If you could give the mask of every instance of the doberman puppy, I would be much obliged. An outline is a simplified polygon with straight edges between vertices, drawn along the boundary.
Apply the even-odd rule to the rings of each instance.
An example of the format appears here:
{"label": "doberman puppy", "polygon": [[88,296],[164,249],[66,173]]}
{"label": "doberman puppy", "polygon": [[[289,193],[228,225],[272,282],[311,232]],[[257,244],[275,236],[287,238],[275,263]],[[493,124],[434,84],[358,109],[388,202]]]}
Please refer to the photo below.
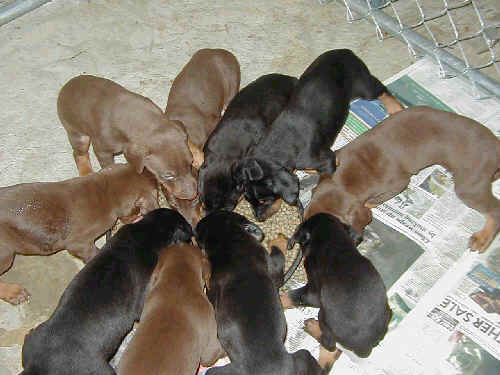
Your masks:
{"label": "doberman puppy", "polygon": [[[138,175],[133,167],[127,164],[117,164],[92,174],[59,182],[18,184],[13,186],[0,188],[0,237],[2,241],[0,248],[0,276],[10,268],[16,254],[33,255],[49,255],[64,249],[86,262],[95,256],[98,250],[94,243],[96,239],[113,226],[118,218],[125,222],[130,222],[142,215],[158,207],[158,195],[156,178],[147,171]],[[0,298],[12,304],[17,304],[25,301],[30,294],[21,286],[0,281]]]}
{"label": "doberman puppy", "polygon": [[22,352],[24,370],[21,375],[37,375],[56,374],[63,375],[116,374],[108,362],[115,353],[126,334],[132,329],[134,322],[139,320],[143,307],[147,286],[160,254],[169,246],[182,242],[190,242],[192,234],[191,226],[177,211],[161,208],[147,213],[141,221],[123,226],[106,244],[103,248],[73,279],[63,294],[54,312],[48,320],[26,334]]}
{"label": "doberman puppy", "polygon": [[335,156],[331,148],[348,115],[350,101],[358,97],[370,100],[379,98],[386,106],[388,113],[395,113],[403,108],[389,93],[386,87],[375,77],[371,75],[367,67],[352,51],[345,49],[326,51],[312,62],[301,76],[297,85],[287,105],[268,129],[260,142],[248,153],[248,157],[240,161],[235,179],[245,186],[245,193],[256,212],[259,205],[270,206],[280,197],[289,203],[296,204],[297,196],[289,184],[284,184],[282,174],[289,175],[288,180],[296,179],[292,172],[296,169],[302,170],[313,169],[320,173],[333,174],[336,165]]}
{"label": "doberman puppy", "polygon": [[345,348],[354,351],[359,357],[367,357],[384,336],[392,315],[387,299],[385,286],[380,275],[370,261],[359,253],[356,247],[358,243],[353,242],[350,226],[344,224],[336,217],[326,213],[319,213],[307,219],[300,225],[288,243],[290,249],[298,242],[305,258],[304,264],[308,280],[306,285],[281,296],[283,308],[302,306],[310,306],[319,308],[318,320],[312,319],[306,321],[306,331],[318,340],[322,347],[320,351],[320,365],[328,372],[340,354],[336,349],[337,342]]}
{"label": "doberman puppy", "polygon": [[468,206],[486,216],[486,224],[482,230],[473,234],[469,244],[471,250],[484,252],[498,233],[500,226],[500,201],[493,196],[491,190],[491,183],[500,177],[500,142],[490,130],[472,119],[452,113],[421,106],[412,107],[391,116],[370,130],[364,133],[336,152],[337,161],[339,165],[334,176],[321,176],[319,184],[313,191],[312,199],[304,214],[308,217],[320,212],[327,212],[337,217],[360,233],[372,218],[370,209],[394,197],[407,187],[412,176],[422,169],[435,164],[443,165],[453,175],[456,195]]}
{"label": "doberman puppy", "polygon": [[202,158],[201,151],[189,142],[186,131],[182,123],[168,119],[159,107],[149,99],[130,91],[110,80],[89,75],[80,75],[67,82],[60,91],[57,103],[58,116],[67,133],[79,173],[82,176],[92,172],[88,151],[91,142],[101,168],[114,163],[114,155],[123,153],[128,162],[134,166],[139,174],[146,168],[152,173],[170,194],[180,199],[194,199],[197,194],[197,182],[191,166],[200,167]]}
{"label": "doberman puppy", "polygon": [[205,251],[211,263],[212,271],[207,294],[215,309],[219,341],[231,360],[229,365],[208,369],[207,375],[235,374],[248,375],[320,374],[321,369],[315,360],[307,350],[300,350],[292,354],[287,352],[284,346],[287,327],[283,310],[280,304],[278,289],[283,273],[284,257],[279,248],[273,247],[269,256],[260,242],[263,236],[262,230],[244,217],[233,212],[217,211],[205,217],[198,223],[195,232],[198,243]]}
{"label": "doberman puppy", "polygon": [[[271,124],[285,106],[297,81],[295,77],[277,74],[269,74],[260,77],[241,90],[230,103],[216,128],[209,137],[203,149],[205,160],[199,172],[198,187],[200,198],[208,214],[219,209],[231,210],[235,207],[243,193],[243,187],[236,184],[232,177],[232,165],[246,155],[249,149],[260,141],[266,128]],[[293,181],[298,194],[298,181],[295,177]],[[275,179],[280,180],[279,172]]]}
{"label": "doberman puppy", "polygon": [[127,347],[120,361],[118,371],[119,375],[159,375],[163,374],[194,375],[200,363],[207,367],[213,365],[224,353],[217,339],[217,329],[214,310],[204,292],[204,288],[210,277],[210,264],[199,248],[182,243],[171,247],[162,253],[151,278],[150,291],[146,298],[140,322],[133,338]]}
{"label": "doberman puppy", "polygon": [[209,136],[214,130],[221,118],[222,111],[225,110],[239,90],[240,82],[240,66],[235,56],[229,51],[222,49],[201,49],[196,52],[175,79],[170,90],[165,113],[170,119],[179,121],[183,123],[191,142],[201,150]]}
{"label": "doberman puppy", "polygon": [[[186,130],[191,143],[201,150],[208,138],[220,120],[222,112],[238,92],[240,84],[240,66],[234,55],[225,49],[201,49],[195,53],[175,79],[169,92],[168,101],[165,112],[169,119],[181,122]],[[176,208],[192,225],[196,225],[203,214],[200,199],[191,200],[179,199],[164,191],[166,197],[171,207]]]}

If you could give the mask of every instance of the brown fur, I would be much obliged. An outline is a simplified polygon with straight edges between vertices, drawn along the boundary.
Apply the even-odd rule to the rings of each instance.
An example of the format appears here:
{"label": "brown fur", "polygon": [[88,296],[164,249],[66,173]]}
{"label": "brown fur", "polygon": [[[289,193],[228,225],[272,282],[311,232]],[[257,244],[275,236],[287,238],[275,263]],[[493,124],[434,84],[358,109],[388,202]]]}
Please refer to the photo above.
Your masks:
{"label": "brown fur", "polygon": [[151,289],[146,298],[144,307],[136,333],[120,360],[118,375],[158,375],[162,374],[191,375],[195,374],[200,363],[204,366],[212,366],[224,353],[217,339],[217,329],[214,310],[203,290],[210,274],[210,265],[199,248],[188,244],[178,244],[167,249],[161,255],[150,282]]}
{"label": "brown fur", "polygon": [[[223,111],[239,90],[240,82],[240,67],[238,61],[232,53],[223,49],[201,49],[195,53],[175,79],[170,90],[165,113],[171,120],[180,121],[186,130],[190,141],[197,149],[202,150],[206,141],[219,122]],[[198,199],[192,202],[174,197],[167,197],[172,207],[175,207],[194,227],[204,214]],[[203,153],[201,152],[197,155],[197,169],[203,164]]]}
{"label": "brown fur", "polygon": [[66,131],[73,150],[75,160],[80,175],[85,175],[92,172],[88,151],[91,143],[102,168],[114,164],[114,155],[123,153],[128,162],[132,164],[140,174],[145,168],[152,172],[161,184],[165,186],[169,193],[180,199],[195,199],[197,192],[197,182],[192,170],[193,155],[202,152],[189,144],[186,131],[182,123],[170,120],[163,114],[162,110],[149,99],[128,90],[114,82],[106,79],[88,75],[80,75],[68,81],[60,91],[57,104],[58,115]]}
{"label": "brown fur", "polygon": [[359,232],[371,221],[371,208],[392,198],[407,187],[410,177],[422,169],[435,164],[440,164],[453,174],[456,194],[467,206],[476,210],[483,214],[487,220],[485,227],[471,236],[470,249],[484,253],[500,229],[500,203],[491,193],[492,176],[496,175],[500,166],[500,142],[490,130],[473,120],[463,116],[426,107],[412,107],[391,116],[371,130],[366,132],[336,152],[336,157],[339,165],[333,177],[322,176],[318,185],[314,190],[311,202],[305,212],[305,220],[318,212],[326,212],[336,216]]}
{"label": "brown fur", "polygon": [[[89,261],[98,251],[93,241],[113,226],[119,217],[126,222],[133,221],[149,211],[158,207],[157,182],[149,172],[138,175],[132,166],[125,164],[117,164],[92,174],[59,182],[21,184],[0,188],[0,237],[2,241],[0,245],[0,276],[10,268],[16,254],[33,255],[49,255],[64,249],[85,262]],[[29,296],[22,286],[0,282],[0,298],[15,305],[22,302]]]}

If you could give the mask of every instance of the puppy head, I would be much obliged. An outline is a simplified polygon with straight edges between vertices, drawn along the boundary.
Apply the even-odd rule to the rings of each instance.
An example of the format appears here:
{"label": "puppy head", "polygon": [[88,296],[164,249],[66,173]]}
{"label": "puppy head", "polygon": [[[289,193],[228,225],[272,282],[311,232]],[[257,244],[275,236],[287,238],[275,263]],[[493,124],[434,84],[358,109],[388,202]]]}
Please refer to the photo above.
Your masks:
{"label": "puppy head", "polygon": [[[133,223],[141,218],[150,211],[159,208],[158,199],[158,185],[156,179],[153,174],[146,170],[141,174],[129,175],[126,183],[132,188],[134,201],[125,210],[119,218],[125,224]],[[122,199],[122,204],[130,200],[127,199]]]}
{"label": "puppy head", "polygon": [[181,122],[167,120],[166,115],[161,126],[142,143],[132,143],[125,149],[124,153],[126,158],[136,169],[138,173],[142,173],[145,168],[149,170],[166,189],[177,198],[191,200],[195,198],[197,194],[197,173],[195,167],[199,166],[202,153],[197,147],[191,144],[188,140],[187,134]]}
{"label": "puppy head", "polygon": [[242,189],[237,187],[232,178],[229,168],[223,162],[215,162],[208,165],[205,162],[201,167],[199,172],[198,187],[201,201],[207,214],[220,210],[232,211],[238,203],[242,193]]}
{"label": "puppy head", "polygon": [[206,249],[210,247],[210,244],[218,243],[222,240],[231,240],[235,236],[240,238],[243,233],[244,235],[251,234],[257,241],[262,241],[264,234],[260,227],[243,216],[233,212],[225,211],[216,211],[204,217],[198,224],[195,229],[195,234],[197,242],[202,249]]}
{"label": "puppy head", "polygon": [[199,198],[199,196],[192,200],[178,199],[171,196],[164,189],[164,193],[167,198],[169,205],[180,213],[190,223],[192,227],[195,227],[201,218],[203,217],[205,213]]}
{"label": "puppy head", "polygon": [[151,233],[156,238],[162,239],[165,244],[172,245],[182,242],[190,243],[192,235],[192,227],[184,218],[181,214],[174,210],[165,208],[160,208],[147,213],[142,220],[133,225],[143,226],[147,228],[147,233]]}
{"label": "puppy head", "polygon": [[277,199],[281,197],[284,201],[292,205],[297,205],[299,189],[299,182],[297,176],[275,163],[251,158],[247,158],[233,164],[232,169],[232,176],[237,186],[243,187],[245,193],[245,197],[252,206],[255,216],[260,220],[264,220],[275,212],[272,207]]}

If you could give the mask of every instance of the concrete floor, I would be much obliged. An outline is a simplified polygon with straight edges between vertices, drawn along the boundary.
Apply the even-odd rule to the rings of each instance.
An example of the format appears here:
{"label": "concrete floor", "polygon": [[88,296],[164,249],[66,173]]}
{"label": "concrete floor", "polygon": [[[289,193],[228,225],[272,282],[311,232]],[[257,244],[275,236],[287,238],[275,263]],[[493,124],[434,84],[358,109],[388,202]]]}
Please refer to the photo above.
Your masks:
{"label": "concrete floor", "polygon": [[[312,60],[327,49],[350,48],[363,59],[373,73],[383,80],[411,64],[406,45],[394,39],[378,42],[374,35],[374,26],[364,20],[353,25],[346,23],[345,8],[336,2],[321,6],[314,0],[239,0],[215,2],[196,0],[178,2],[123,0],[105,0],[71,1],[56,0],[0,28],[0,187],[26,182],[63,180],[77,175],[70,146],[56,113],[56,99],[61,86],[72,77],[85,72],[114,80],[132,90],[149,97],[161,107],[165,107],[170,86],[176,75],[197,49],[208,47],[226,48],[233,52],[241,64],[242,87],[262,74],[275,72],[299,76]],[[14,306],[0,301],[0,375],[17,374],[21,369],[20,351],[26,332],[48,318],[65,287],[83,264],[65,252],[47,257],[17,257],[13,266],[1,279],[23,284],[32,295],[30,303]]]}

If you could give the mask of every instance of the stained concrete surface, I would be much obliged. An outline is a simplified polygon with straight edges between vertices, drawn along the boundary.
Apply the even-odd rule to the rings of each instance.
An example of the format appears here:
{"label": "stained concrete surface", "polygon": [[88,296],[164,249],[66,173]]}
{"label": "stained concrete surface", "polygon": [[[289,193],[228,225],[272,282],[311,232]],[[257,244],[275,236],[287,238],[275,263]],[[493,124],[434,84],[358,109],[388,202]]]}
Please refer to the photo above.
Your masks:
{"label": "stained concrete surface", "polygon": [[[112,79],[130,89],[148,97],[164,109],[172,80],[197,49],[209,47],[226,48],[235,54],[241,65],[242,87],[262,74],[275,72],[299,76],[311,61],[324,51],[335,48],[350,48],[363,59],[374,74],[383,80],[412,64],[406,46],[395,39],[377,42],[373,25],[365,20],[352,25],[346,22],[344,7],[335,1],[323,6],[312,0],[258,0],[208,1],[194,0],[181,2],[118,0],[56,0],[0,28],[0,186],[37,181],[60,181],[77,175],[70,146],[56,113],[56,100],[59,90],[66,81],[78,74],[87,73]],[[13,267],[1,278],[6,281],[21,283],[31,292],[31,301],[16,307],[0,301],[0,375],[17,374],[21,369],[21,348],[24,336],[29,330],[48,318],[64,289],[82,264],[65,252],[50,256],[16,257]]]}

